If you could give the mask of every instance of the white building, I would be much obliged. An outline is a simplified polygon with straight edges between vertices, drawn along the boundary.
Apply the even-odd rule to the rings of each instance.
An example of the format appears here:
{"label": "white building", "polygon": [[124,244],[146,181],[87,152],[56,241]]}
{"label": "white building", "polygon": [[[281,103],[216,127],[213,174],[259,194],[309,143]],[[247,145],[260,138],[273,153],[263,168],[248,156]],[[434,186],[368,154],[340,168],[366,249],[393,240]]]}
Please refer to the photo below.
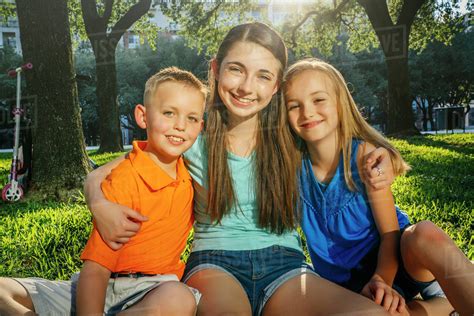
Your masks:
{"label": "white building", "polygon": [[[17,54],[21,54],[21,50],[20,35],[19,26],[17,17],[9,17],[7,20],[0,16],[0,48],[8,46],[13,48]],[[7,2],[14,2],[11,0],[7,1],[0,1],[4,3]]]}

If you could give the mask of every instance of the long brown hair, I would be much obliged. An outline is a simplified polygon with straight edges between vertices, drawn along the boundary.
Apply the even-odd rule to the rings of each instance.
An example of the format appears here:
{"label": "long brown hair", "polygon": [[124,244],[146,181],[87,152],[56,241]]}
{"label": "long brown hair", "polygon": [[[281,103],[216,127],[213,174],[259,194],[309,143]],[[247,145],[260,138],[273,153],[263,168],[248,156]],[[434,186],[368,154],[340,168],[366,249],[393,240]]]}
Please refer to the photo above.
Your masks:
{"label": "long brown hair", "polygon": [[391,158],[395,176],[403,174],[411,168],[408,165],[403,159],[397,149],[384,138],[384,136],[367,123],[359,111],[353,98],[341,73],[333,66],[321,60],[314,58],[308,58],[296,62],[288,68],[285,74],[283,82],[283,90],[285,90],[293,78],[300,73],[306,70],[312,70],[316,72],[315,75],[326,75],[331,82],[336,96],[337,108],[339,119],[339,126],[338,130],[339,140],[339,147],[342,151],[344,166],[344,175],[347,186],[353,191],[357,189],[351,173],[350,161],[352,145],[352,139],[357,138],[369,143],[377,147],[383,147],[387,149]]}
{"label": "long brown hair", "polygon": [[[258,122],[255,151],[254,170],[256,185],[256,195],[259,214],[258,226],[279,234],[289,229],[294,229],[298,225],[299,199],[297,173],[301,159],[297,150],[287,122],[286,113],[281,92],[279,90],[272,98],[270,104],[258,113]],[[238,206],[227,159],[227,130],[226,109],[219,96],[217,89],[217,81],[211,69],[209,75],[210,98],[205,132],[208,151],[208,212],[213,220],[219,222],[225,214],[228,214],[232,206]],[[218,68],[233,45],[238,42],[249,42],[257,44],[269,50],[280,63],[280,68],[278,76],[278,85],[281,81],[287,64],[287,48],[278,33],[263,23],[255,22],[236,26],[230,30],[220,45],[216,57]]]}

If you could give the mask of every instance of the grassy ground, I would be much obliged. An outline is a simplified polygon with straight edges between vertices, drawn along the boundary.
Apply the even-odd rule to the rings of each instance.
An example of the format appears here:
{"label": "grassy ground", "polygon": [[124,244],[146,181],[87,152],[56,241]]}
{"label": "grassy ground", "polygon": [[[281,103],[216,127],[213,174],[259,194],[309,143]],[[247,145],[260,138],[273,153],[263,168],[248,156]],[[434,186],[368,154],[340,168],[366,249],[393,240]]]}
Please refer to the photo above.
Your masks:
{"label": "grassy ground", "polygon": [[[474,239],[473,234],[474,220],[474,134],[458,134],[452,135],[424,136],[391,140],[414,169],[407,176],[398,178],[393,185],[393,190],[397,204],[409,214],[413,222],[424,220],[431,220],[444,229],[471,260],[474,259]],[[0,276],[38,276],[53,279],[68,279],[71,274],[79,269],[80,265],[79,255],[88,237],[91,227],[91,217],[85,206],[83,196],[78,192],[77,201],[69,203],[47,202],[22,202],[14,204],[6,204],[0,201]],[[10,155],[0,153],[0,184],[6,184],[10,160]],[[91,157],[100,165],[118,155],[98,155],[91,152]],[[185,254],[189,252],[189,244]]]}

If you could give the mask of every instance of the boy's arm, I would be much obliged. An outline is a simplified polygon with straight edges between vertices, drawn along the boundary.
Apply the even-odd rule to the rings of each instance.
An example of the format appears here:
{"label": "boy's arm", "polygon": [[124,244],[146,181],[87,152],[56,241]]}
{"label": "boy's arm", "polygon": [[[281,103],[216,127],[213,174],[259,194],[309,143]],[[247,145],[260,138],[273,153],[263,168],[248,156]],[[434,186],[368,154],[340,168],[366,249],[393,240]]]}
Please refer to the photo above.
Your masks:
{"label": "boy's arm", "polygon": [[103,315],[106,293],[108,283],[111,273],[108,269],[93,261],[86,260],[81,270],[77,286],[76,307],[77,315]]}
{"label": "boy's arm", "polygon": [[[84,263],[79,279],[77,295],[77,303],[79,315],[102,315],[104,306],[108,281],[112,271],[116,271],[122,251],[122,249],[114,250],[108,247],[98,232],[96,224],[87,243],[81,256]],[[118,166],[101,184],[99,189],[107,200],[107,202],[118,203],[126,207],[133,207],[135,195],[139,195],[136,189],[136,184],[131,170],[126,168],[127,164],[125,161],[123,166]]]}
{"label": "boy's arm", "polygon": [[[380,235],[380,243],[376,270],[370,281],[363,289],[362,294],[371,298],[378,304],[383,306],[387,310],[394,311],[399,308],[404,308],[404,301],[402,297],[391,288],[398,269],[399,226],[392,193],[390,187],[379,189],[375,189],[367,184],[366,189],[374,220]],[[371,152],[375,147],[373,145],[365,143],[360,145],[358,159],[359,167],[363,162],[363,157],[367,152]]]}
{"label": "boy's arm", "polygon": [[113,169],[125,159],[125,156],[121,156],[102,166],[88,174],[85,182],[84,189],[86,201],[89,209],[92,213],[94,217],[98,231],[105,242],[109,247],[115,250],[120,249],[130,238],[136,234],[140,227],[140,222],[148,220],[147,218],[139,213],[127,207],[113,203],[107,200],[101,190],[101,183]]}

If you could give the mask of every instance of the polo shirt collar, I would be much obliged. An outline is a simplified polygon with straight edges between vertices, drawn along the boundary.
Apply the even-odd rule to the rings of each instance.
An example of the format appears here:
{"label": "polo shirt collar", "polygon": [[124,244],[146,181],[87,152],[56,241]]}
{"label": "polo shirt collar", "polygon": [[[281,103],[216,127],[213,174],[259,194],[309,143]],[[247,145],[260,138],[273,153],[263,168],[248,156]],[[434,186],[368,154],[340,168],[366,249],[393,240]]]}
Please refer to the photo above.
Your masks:
{"label": "polo shirt collar", "polygon": [[133,167],[145,183],[153,190],[157,191],[178,181],[180,182],[184,180],[191,180],[191,177],[184,164],[183,158],[179,157],[177,164],[177,179],[172,178],[158,165],[151,159],[147,153],[143,151],[146,147],[147,143],[146,141],[134,141],[132,150],[129,154],[129,158]]}

